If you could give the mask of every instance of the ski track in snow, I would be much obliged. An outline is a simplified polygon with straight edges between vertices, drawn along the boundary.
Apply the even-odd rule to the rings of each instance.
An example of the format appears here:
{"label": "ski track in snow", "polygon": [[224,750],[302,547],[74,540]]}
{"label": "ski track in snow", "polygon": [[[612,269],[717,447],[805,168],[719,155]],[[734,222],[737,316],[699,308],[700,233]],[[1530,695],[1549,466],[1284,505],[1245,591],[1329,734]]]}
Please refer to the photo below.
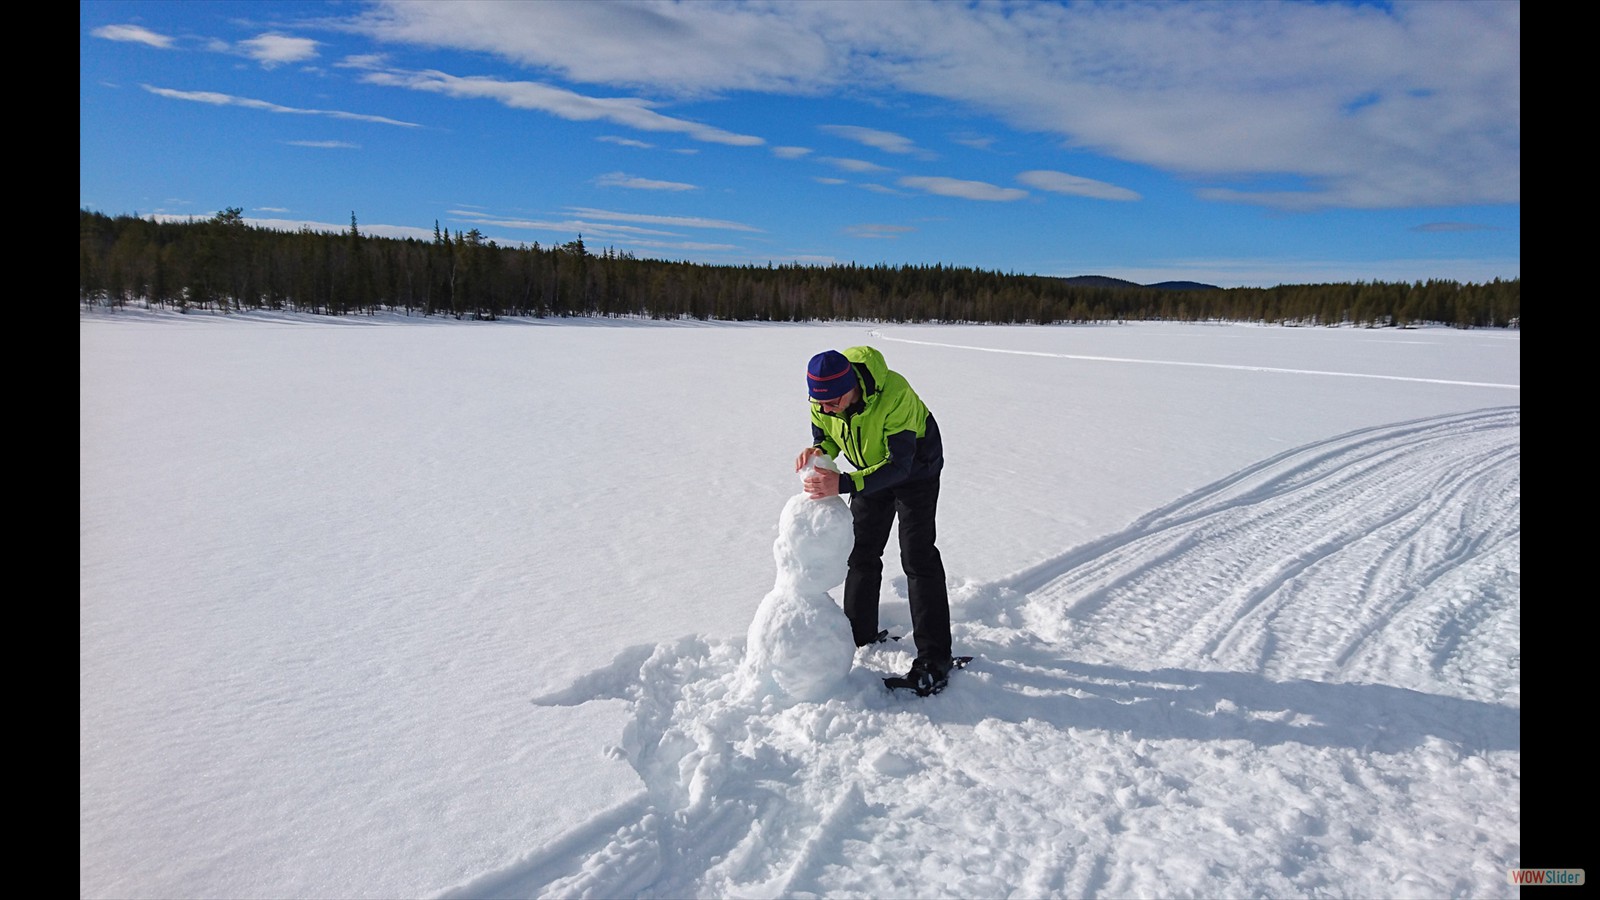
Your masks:
{"label": "ski track in snow", "polygon": [[[629,649],[607,667],[534,702],[558,706],[611,698],[626,701],[631,721],[607,752],[630,761],[643,784],[639,795],[512,864],[447,892],[459,897],[1170,896],[1204,886],[1223,896],[1515,895],[1503,872],[1519,863],[1520,409],[1505,407],[1365,429],[1283,453],[1188,495],[1116,532],[992,584],[953,586],[956,647],[978,657],[937,699],[890,696],[878,676],[910,665],[909,647],[864,648],[840,693],[821,703],[750,695],[738,681],[743,641],[683,640]],[[1380,812],[1396,806],[1441,812],[1389,823]]]}

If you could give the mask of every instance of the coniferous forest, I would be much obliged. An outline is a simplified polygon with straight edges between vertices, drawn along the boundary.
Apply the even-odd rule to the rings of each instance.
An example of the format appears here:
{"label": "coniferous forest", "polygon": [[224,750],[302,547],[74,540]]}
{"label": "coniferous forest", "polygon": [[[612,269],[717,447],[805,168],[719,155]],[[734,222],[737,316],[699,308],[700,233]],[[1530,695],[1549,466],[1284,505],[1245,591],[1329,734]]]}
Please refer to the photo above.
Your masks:
{"label": "coniferous forest", "polygon": [[502,247],[474,229],[454,234],[435,225],[432,240],[385,238],[360,234],[354,214],[347,232],[265,230],[246,224],[239,208],[228,208],[205,220],[166,222],[80,210],[80,304],[99,307],[139,306],[228,312],[267,309],[342,315],[395,311],[410,315],[486,319],[508,316],[615,316],[763,321],[838,320],[1015,324],[1144,320],[1239,321],[1305,325],[1520,327],[1520,278],[1477,284],[1444,280],[1283,285],[1266,288],[1175,288],[1086,279],[1013,274],[941,265],[713,265],[637,258],[631,253],[588,249],[580,236],[563,245]]}

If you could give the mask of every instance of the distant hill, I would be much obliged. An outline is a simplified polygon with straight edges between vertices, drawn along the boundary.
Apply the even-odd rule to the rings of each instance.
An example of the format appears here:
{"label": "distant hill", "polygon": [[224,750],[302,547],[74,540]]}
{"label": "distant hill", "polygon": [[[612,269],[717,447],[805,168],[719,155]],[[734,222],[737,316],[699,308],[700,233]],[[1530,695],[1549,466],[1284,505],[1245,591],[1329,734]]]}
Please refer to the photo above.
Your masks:
{"label": "distant hill", "polygon": [[1219,286],[1189,281],[1169,281],[1146,285],[1142,285],[1126,280],[1105,276],[1088,275],[1060,278],[1062,282],[1075,285],[1095,287],[1124,288],[1134,288],[1141,287],[1165,290],[1220,290]]}
{"label": "distant hill", "polygon": [[1189,281],[1168,281],[1147,285],[1145,287],[1167,290],[1220,290],[1221,288],[1214,285]]}

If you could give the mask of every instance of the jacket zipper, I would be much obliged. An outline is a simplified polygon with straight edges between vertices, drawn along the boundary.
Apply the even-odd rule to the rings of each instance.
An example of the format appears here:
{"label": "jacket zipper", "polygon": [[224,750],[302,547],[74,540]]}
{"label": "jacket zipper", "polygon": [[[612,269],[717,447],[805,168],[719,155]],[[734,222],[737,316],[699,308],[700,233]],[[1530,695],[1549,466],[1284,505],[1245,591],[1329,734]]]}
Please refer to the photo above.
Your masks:
{"label": "jacket zipper", "polygon": [[865,468],[864,456],[854,420],[856,416],[844,417],[846,443],[845,448],[846,458],[857,468]]}

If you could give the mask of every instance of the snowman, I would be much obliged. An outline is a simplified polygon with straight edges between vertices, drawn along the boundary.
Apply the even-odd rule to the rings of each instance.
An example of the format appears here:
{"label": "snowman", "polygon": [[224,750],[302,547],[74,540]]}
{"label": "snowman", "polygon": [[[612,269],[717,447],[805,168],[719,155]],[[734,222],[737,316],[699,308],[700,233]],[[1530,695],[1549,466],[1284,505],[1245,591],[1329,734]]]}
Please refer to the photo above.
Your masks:
{"label": "snowman", "polygon": [[[854,661],[855,646],[849,620],[827,591],[842,582],[854,540],[852,518],[846,501],[838,495],[812,500],[803,491],[789,499],[780,514],[779,533],[773,547],[777,569],[774,587],[761,603],[748,630],[744,674],[751,688],[804,701],[817,701],[838,693]],[[800,474],[802,482],[817,468],[838,472],[835,462],[826,455],[814,455]]]}

